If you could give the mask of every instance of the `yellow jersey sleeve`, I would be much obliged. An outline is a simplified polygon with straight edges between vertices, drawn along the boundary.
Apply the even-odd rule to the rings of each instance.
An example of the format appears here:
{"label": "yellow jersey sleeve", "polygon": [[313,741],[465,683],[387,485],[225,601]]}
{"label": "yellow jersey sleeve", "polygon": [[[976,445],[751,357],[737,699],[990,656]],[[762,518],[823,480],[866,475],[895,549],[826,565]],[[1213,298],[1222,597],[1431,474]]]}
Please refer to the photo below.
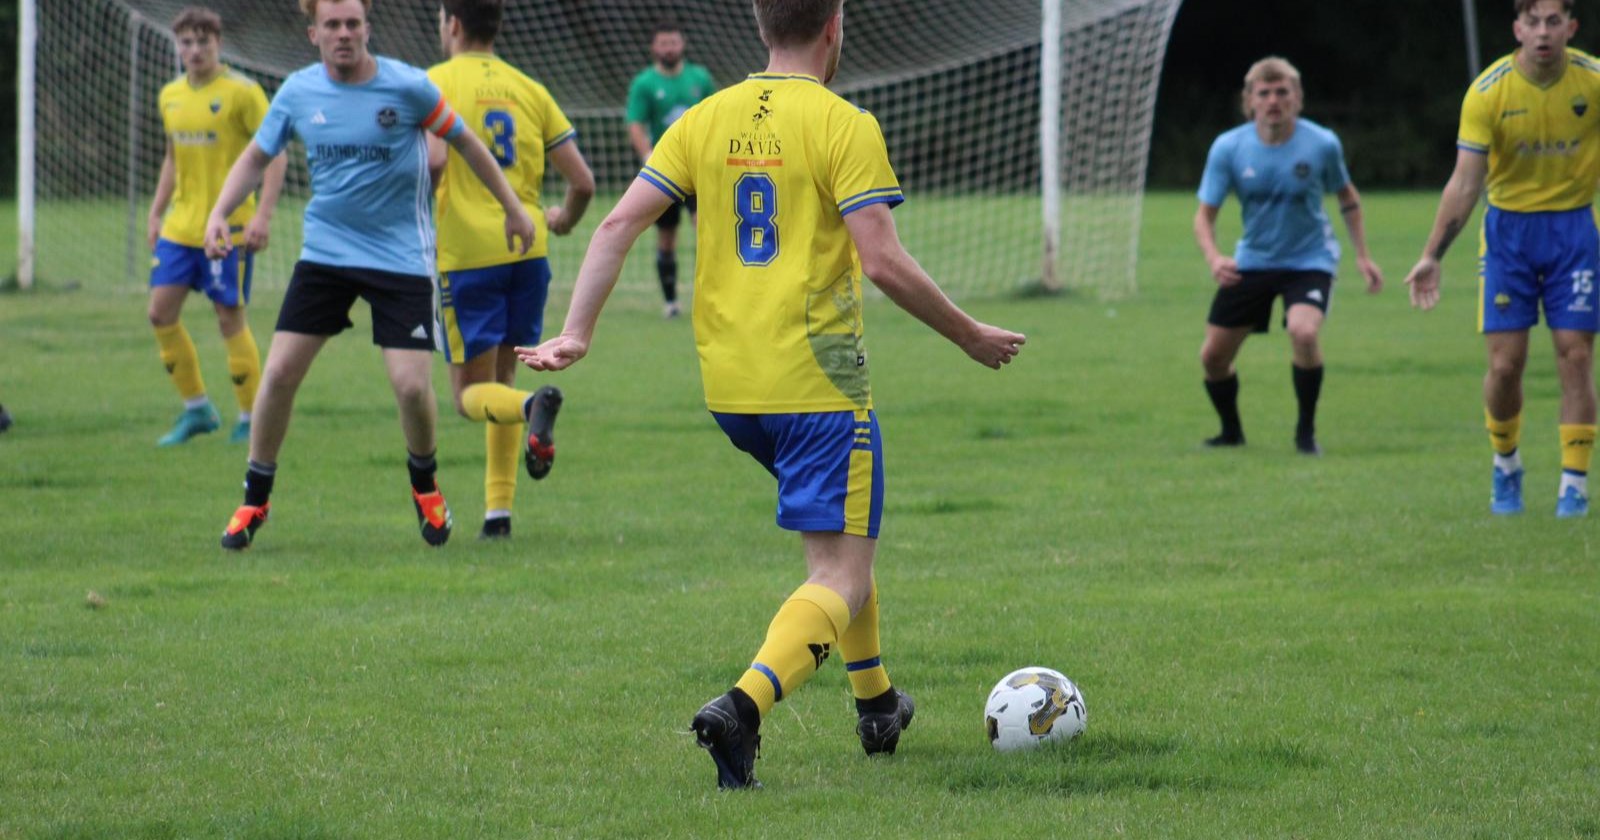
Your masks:
{"label": "yellow jersey sleeve", "polygon": [[543,86],[536,86],[536,90],[542,103],[543,119],[543,134],[545,151],[548,152],[563,144],[576,138],[577,132],[556,101]]}
{"label": "yellow jersey sleeve", "polygon": [[904,202],[903,193],[888,159],[886,146],[879,124],[873,116],[863,111],[846,117],[833,131],[829,140],[829,151],[832,193],[841,216],[873,204],[886,203],[892,207]]}
{"label": "yellow jersey sleeve", "polygon": [[235,121],[246,139],[246,145],[253,138],[263,121],[269,106],[268,100],[261,86],[253,81],[242,81],[236,98]]}
{"label": "yellow jersey sleeve", "polygon": [[1488,93],[1479,89],[1479,83],[1474,83],[1467,91],[1462,104],[1457,143],[1458,148],[1487,155],[1491,147],[1493,138],[1493,106]]}
{"label": "yellow jersey sleeve", "polygon": [[678,203],[684,201],[695,192],[693,158],[691,151],[686,147],[693,134],[693,109],[672,124],[654,147],[651,155],[640,171],[639,177],[652,184]]}

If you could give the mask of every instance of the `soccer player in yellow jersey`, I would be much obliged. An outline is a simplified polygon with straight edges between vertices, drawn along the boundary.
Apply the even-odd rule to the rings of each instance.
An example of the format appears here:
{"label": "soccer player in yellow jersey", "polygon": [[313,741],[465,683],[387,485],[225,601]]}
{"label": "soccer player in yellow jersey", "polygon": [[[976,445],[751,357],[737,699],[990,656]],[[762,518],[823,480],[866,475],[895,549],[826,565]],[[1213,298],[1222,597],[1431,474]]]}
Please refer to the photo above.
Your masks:
{"label": "soccer player in yellow jersey", "polygon": [[892,686],[880,658],[878,609],[873,564],[883,497],[882,448],[868,382],[862,323],[861,272],[901,306],[986,366],[999,368],[1019,352],[1025,336],[975,321],[947,298],[900,244],[890,210],[904,199],[877,121],[824,88],[837,69],[843,37],[843,0],[753,0],[757,23],[770,55],[767,69],[706,99],[670,126],[640,174],[591,240],[562,334],[535,348],[517,348],[521,360],[537,370],[560,370],[586,355],[599,314],[633,242],[670,204],[698,195],[695,333],[708,409],[735,445],[754,457],[778,479],[778,525],[801,533],[808,578],[777,611],[760,649],[733,689],[702,707],[690,724],[716,764],[719,787],[752,787],[759,726],[776,702],[800,688],[837,647],[858,705],[857,733],[867,754],[893,752],[913,713],[912,699]]}
{"label": "soccer player in yellow jersey", "polygon": [[[440,10],[441,41],[448,59],[427,72],[467,126],[484,140],[535,223],[535,240],[525,255],[507,253],[500,230],[504,212],[493,194],[475,177],[465,159],[434,137],[429,142],[433,161],[445,160],[437,192],[438,284],[443,342],[457,411],[469,419],[486,423],[486,515],[480,538],[509,538],[519,446],[529,475],[540,480],[548,474],[554,460],[553,425],[562,400],[560,389],[547,385],[530,394],[513,388],[517,363],[514,346],[540,341],[550,276],[547,235],[567,235],[582,216],[595,191],[593,175],[577,146],[575,130],[545,87],[494,55],[493,46],[501,26],[504,0],[445,0]],[[540,212],[540,196],[547,158],[568,184],[563,205]],[[525,442],[521,435],[524,422],[529,426]]]}
{"label": "soccer player in yellow jersey", "polygon": [[155,330],[162,362],[186,406],[171,430],[157,442],[162,446],[181,444],[196,435],[216,430],[221,422],[203,384],[196,347],[180,319],[181,309],[191,289],[211,298],[227,350],[228,366],[240,412],[230,442],[249,440],[250,418],[261,373],[260,355],[245,315],[252,279],[253,253],[267,247],[270,218],[282,186],[287,159],[280,155],[265,171],[259,209],[252,196],[228,218],[236,243],[245,246],[219,261],[206,258],[204,236],[206,219],[229,170],[262,121],[269,105],[260,85],[220,63],[221,19],[214,11],[192,6],[181,11],[172,26],[186,75],[166,85],[158,96],[167,149],[147,222],[147,241],[153,252],[148,317]]}
{"label": "soccer player in yellow jersey", "polygon": [[1521,48],[1491,65],[1470,87],[1463,102],[1455,169],[1443,192],[1436,220],[1420,260],[1407,277],[1413,305],[1428,310],[1439,301],[1440,259],[1467,223],[1487,181],[1489,206],[1483,222],[1480,252],[1479,330],[1485,334],[1490,364],[1484,385],[1487,425],[1494,452],[1491,513],[1521,513],[1523,468],[1518,451],[1523,400],[1522,383],[1531,327],[1537,323],[1541,304],[1553,337],[1562,392],[1559,429],[1563,467],[1555,513],[1562,517],[1585,517],[1588,507],[1586,479],[1596,435],[1596,391],[1591,372],[1594,334],[1600,327],[1600,305],[1595,292],[1596,273],[1600,270],[1600,243],[1591,206],[1600,170],[1600,61],[1566,45],[1578,28],[1570,0],[1516,0],[1513,30]]}

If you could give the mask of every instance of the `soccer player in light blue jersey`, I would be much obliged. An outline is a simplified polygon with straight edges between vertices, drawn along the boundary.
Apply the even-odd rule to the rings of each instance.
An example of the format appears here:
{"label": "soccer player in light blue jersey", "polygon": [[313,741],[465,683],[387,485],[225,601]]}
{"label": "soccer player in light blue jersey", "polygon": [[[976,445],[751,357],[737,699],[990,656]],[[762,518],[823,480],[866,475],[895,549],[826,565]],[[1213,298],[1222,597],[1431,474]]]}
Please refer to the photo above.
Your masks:
{"label": "soccer player in light blue jersey", "polygon": [[[1284,326],[1291,339],[1293,383],[1300,409],[1294,445],[1303,454],[1321,454],[1315,436],[1315,413],[1324,375],[1319,333],[1328,310],[1340,249],[1323,206],[1324,193],[1335,193],[1369,293],[1381,291],[1383,278],[1367,247],[1358,193],[1346,170],[1341,144],[1333,132],[1300,116],[1303,98],[1299,72],[1283,58],[1269,57],[1255,63],[1246,74],[1242,108],[1250,121],[1218,136],[1210,151],[1200,187],[1194,234],[1218,288],[1212,304],[1201,354],[1206,389],[1223,425],[1220,434],[1205,441],[1207,446],[1241,446],[1246,442],[1237,406],[1239,382],[1233,363],[1243,343],[1252,332],[1268,332],[1275,298],[1284,298]],[[1215,224],[1222,204],[1231,191],[1240,198],[1244,231],[1232,257],[1222,254],[1216,245]]]}
{"label": "soccer player in light blue jersey", "polygon": [[326,340],[351,326],[348,314],[357,296],[369,302],[375,344],[381,346],[406,440],[413,499],[423,538],[430,545],[443,545],[453,522],[435,478],[435,398],[431,382],[431,354],[434,348],[432,187],[424,131],[449,141],[505,209],[506,248],[525,253],[534,241],[534,224],[482,141],[464,126],[422,69],[367,53],[369,0],[299,0],[322,60],[291,75],[279,90],[257,134],[233,168],[206,225],[206,248],[216,258],[230,249],[226,218],[259,179],[268,161],[298,135],[306,147],[313,196],[305,211],[303,249],[285,296],[260,387],[252,432],[244,501],[226,526],[221,545],[234,550],[246,548],[269,514],[269,498],[296,391]]}

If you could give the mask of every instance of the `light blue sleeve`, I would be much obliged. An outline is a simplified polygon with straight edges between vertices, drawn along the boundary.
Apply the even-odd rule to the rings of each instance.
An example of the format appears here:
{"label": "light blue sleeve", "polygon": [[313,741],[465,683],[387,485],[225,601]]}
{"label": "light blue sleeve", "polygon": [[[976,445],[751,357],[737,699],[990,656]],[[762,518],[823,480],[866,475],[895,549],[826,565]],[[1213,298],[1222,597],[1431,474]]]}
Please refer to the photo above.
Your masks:
{"label": "light blue sleeve", "polygon": [[1332,193],[1337,192],[1347,186],[1351,181],[1343,155],[1342,145],[1337,136],[1330,131],[1328,135],[1328,141],[1325,145],[1324,185],[1327,192]]}
{"label": "light blue sleeve", "polygon": [[287,80],[272,99],[266,114],[254,137],[254,143],[269,157],[276,157],[288,143],[293,134],[293,104],[298,86],[292,77]]}
{"label": "light blue sleeve", "polygon": [[1221,207],[1232,187],[1230,162],[1232,147],[1226,134],[1217,138],[1210,149],[1198,193],[1199,202],[1212,207]]}

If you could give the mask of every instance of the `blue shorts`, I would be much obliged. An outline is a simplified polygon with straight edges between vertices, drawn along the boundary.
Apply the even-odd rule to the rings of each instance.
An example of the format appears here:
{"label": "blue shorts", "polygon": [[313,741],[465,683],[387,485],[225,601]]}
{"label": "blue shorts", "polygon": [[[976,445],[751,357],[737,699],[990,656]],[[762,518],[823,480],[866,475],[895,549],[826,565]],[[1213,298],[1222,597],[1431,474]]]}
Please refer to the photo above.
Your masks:
{"label": "blue shorts", "polygon": [[1541,302],[1549,328],[1593,333],[1600,332],[1600,305],[1595,294],[1595,280],[1600,268],[1600,236],[1590,207],[1554,212],[1517,213],[1490,207],[1485,214],[1480,243],[1480,279],[1479,330],[1484,333],[1528,330],[1537,323]]}
{"label": "blue shorts", "polygon": [[222,260],[212,260],[207,257],[203,248],[183,246],[165,239],[159,239],[153,255],[150,283],[151,287],[182,285],[203,293],[216,303],[229,307],[237,307],[248,303],[253,272],[253,255],[236,246]]}
{"label": "blue shorts", "polygon": [[453,364],[461,364],[500,345],[534,345],[542,336],[544,312],[551,275],[547,259],[542,257],[486,268],[441,272],[438,280],[440,333],[446,360]]}
{"label": "blue shorts", "polygon": [[734,414],[711,412],[735,446],[751,455],[779,480],[777,524],[787,530],[841,533],[877,538],[881,520],[884,481],[880,432],[874,411],[842,411],[834,412],[782,414]]}

